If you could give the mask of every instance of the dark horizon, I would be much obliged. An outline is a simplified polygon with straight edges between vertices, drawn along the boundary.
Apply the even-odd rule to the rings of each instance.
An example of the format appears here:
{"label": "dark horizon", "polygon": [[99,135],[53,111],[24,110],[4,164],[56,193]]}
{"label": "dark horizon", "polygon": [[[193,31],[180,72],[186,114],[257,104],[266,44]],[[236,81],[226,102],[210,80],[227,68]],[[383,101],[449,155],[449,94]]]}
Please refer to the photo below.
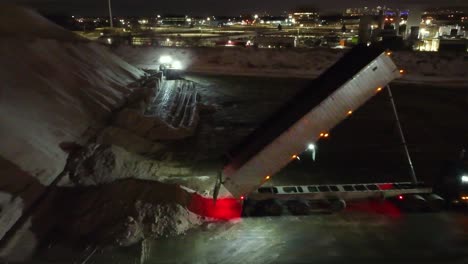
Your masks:
{"label": "dark horizon", "polygon": [[[271,0],[267,3],[263,2],[254,2],[246,0],[231,1],[220,4],[219,1],[211,0],[200,0],[196,2],[188,0],[184,0],[161,2],[154,2],[143,0],[126,1],[124,0],[112,0],[113,12],[114,16],[126,16],[139,15],[144,16],[160,14],[174,14],[232,16],[241,14],[266,13],[273,15],[279,15],[284,13],[304,6],[315,7],[322,13],[337,13],[342,12],[345,8],[362,7],[366,6],[371,8],[379,6],[385,6],[393,8],[410,9],[422,9],[440,7],[440,0],[415,0],[410,4],[402,0],[376,2],[368,0],[356,0],[352,1],[334,0],[318,3],[314,3],[307,0],[296,0],[287,2],[278,0]],[[0,3],[16,3],[29,6],[44,14],[55,14],[85,16],[103,16],[108,15],[107,0],[83,0],[79,1],[73,0],[13,0],[7,1],[1,0]],[[442,2],[444,7],[450,7],[455,6],[467,8],[468,4],[465,0],[447,0]]]}

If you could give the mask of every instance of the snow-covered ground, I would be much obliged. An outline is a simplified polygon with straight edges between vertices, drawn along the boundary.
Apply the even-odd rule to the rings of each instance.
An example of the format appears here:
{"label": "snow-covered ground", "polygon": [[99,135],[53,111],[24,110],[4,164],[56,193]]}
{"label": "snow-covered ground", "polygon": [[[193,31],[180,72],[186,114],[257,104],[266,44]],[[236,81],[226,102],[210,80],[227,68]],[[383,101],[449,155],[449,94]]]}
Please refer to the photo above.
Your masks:
{"label": "snow-covered ground", "polygon": [[[158,65],[158,60],[161,55],[169,55],[183,62],[186,69],[191,72],[237,75],[310,78],[315,78],[339,59],[346,50],[328,49],[260,49],[238,48],[166,48],[121,46],[115,52],[129,62],[142,68],[155,69]],[[431,84],[468,85],[468,54],[445,54],[426,52],[418,52],[400,51],[393,54],[394,60],[398,66],[407,71],[406,75],[398,81],[405,82]]]}

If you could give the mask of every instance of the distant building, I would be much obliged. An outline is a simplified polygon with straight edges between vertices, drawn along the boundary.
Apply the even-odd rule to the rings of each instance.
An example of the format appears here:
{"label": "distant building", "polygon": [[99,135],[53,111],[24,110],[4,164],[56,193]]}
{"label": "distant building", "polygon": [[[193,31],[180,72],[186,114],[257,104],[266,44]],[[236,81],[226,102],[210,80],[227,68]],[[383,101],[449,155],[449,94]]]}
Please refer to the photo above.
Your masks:
{"label": "distant building", "polygon": [[422,10],[416,9],[411,9],[411,10],[408,15],[406,25],[406,31],[404,37],[409,40],[412,44],[418,39],[421,22],[422,14]]}
{"label": "distant building", "polygon": [[468,22],[468,13],[466,8],[456,8],[452,7],[450,8],[438,8],[428,9],[423,12],[420,22],[420,26],[419,35],[420,43],[418,47],[419,50],[430,51],[466,51],[466,42]]}
{"label": "distant building", "polygon": [[169,15],[162,18],[161,22],[163,25],[182,26],[187,25],[188,21],[188,17],[184,15]]}
{"label": "distant building", "polygon": [[371,39],[372,31],[373,29],[374,17],[369,15],[365,15],[367,16],[361,16],[360,19],[358,36],[359,34],[359,43],[363,44],[367,44],[370,43]]}
{"label": "distant building", "polygon": [[288,17],[282,16],[266,16],[260,18],[260,23],[263,24],[280,25],[285,25],[289,24],[288,21]]}
{"label": "distant building", "polygon": [[357,16],[374,15],[378,15],[381,10],[386,7],[381,7],[379,6],[375,8],[364,7],[348,8],[343,12],[344,17],[345,16]]}
{"label": "distant building", "polygon": [[290,14],[289,18],[292,19],[292,23],[299,24],[305,26],[314,26],[318,24],[319,22],[319,14],[317,10],[313,9],[300,9]]}

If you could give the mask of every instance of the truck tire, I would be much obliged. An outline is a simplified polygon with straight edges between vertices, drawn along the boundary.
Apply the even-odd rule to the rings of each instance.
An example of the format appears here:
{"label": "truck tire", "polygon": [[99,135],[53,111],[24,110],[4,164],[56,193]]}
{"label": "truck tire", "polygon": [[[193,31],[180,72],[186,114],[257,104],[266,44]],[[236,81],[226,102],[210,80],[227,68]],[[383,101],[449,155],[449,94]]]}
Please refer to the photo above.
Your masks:
{"label": "truck tire", "polygon": [[250,217],[255,215],[256,206],[256,202],[248,199],[247,199],[243,201],[242,206],[242,217]]}
{"label": "truck tire", "polygon": [[309,208],[308,204],[304,201],[298,200],[290,200],[286,202],[286,206],[287,206],[289,212],[293,215],[307,215],[309,212]]}
{"label": "truck tire", "polygon": [[283,209],[281,205],[277,200],[273,199],[269,199],[267,200],[259,201],[256,203],[255,210],[254,214],[257,216],[278,216],[282,215],[283,211]]}
{"label": "truck tire", "polygon": [[335,199],[333,200],[329,200],[330,204],[330,211],[334,213],[335,212],[339,212],[343,210],[347,207],[346,201],[342,199]]}

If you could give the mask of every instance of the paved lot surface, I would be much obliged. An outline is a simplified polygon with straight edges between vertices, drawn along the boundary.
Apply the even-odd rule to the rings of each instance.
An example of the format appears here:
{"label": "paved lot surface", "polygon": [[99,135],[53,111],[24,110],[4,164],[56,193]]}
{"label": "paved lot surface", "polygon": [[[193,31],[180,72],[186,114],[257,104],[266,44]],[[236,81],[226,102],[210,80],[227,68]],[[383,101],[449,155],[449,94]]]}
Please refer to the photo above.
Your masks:
{"label": "paved lot surface", "polygon": [[456,213],[402,215],[391,215],[355,212],[344,212],[335,215],[290,216],[259,218],[246,218],[236,222],[207,224],[202,229],[191,231],[186,235],[175,238],[144,242],[140,246],[128,249],[96,251],[86,263],[254,263],[468,263],[468,216]]}

